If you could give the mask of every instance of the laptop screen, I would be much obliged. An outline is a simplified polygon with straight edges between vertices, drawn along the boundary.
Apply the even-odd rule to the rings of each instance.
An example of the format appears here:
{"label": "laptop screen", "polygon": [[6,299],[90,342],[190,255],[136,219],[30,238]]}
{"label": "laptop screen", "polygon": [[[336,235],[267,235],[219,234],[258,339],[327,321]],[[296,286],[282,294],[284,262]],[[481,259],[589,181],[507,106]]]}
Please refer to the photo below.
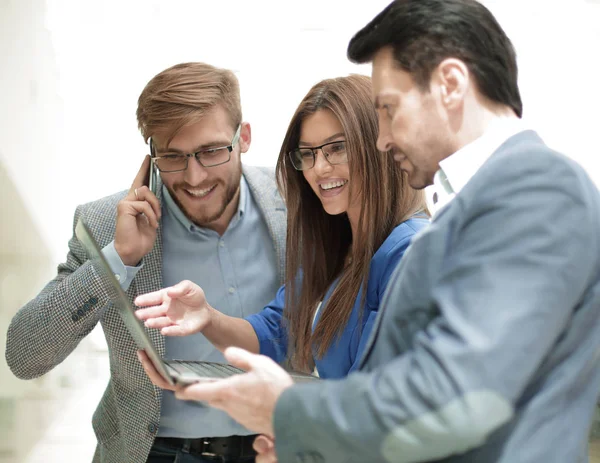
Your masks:
{"label": "laptop screen", "polygon": [[92,235],[88,227],[83,218],[80,218],[75,229],[75,234],[84,247],[87,253],[93,267],[96,271],[108,293],[110,299],[120,315],[127,329],[137,345],[138,348],[145,351],[157,370],[169,384],[174,384],[170,374],[168,373],[165,365],[161,358],[156,351],[141,321],[135,316],[135,312],[127,296],[116,279],[98,244]]}

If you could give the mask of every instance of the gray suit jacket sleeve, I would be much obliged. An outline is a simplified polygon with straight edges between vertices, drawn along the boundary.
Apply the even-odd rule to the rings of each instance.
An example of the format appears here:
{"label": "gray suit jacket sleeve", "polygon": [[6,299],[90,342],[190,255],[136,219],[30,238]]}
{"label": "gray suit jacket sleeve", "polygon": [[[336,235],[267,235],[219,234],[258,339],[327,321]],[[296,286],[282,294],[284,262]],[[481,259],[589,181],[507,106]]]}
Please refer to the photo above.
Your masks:
{"label": "gray suit jacket sleeve", "polygon": [[[60,363],[72,352],[81,340],[95,327],[101,316],[103,306],[108,302],[108,296],[101,286],[100,280],[87,258],[85,251],[74,234],[69,243],[69,251],[66,262],[59,265],[57,275],[41,292],[38,296],[19,310],[9,326],[7,334],[6,360],[13,373],[21,379],[31,379],[43,375]],[[82,214],[83,206],[79,206],[75,212],[74,225]],[[114,216],[116,202],[111,207]]]}
{"label": "gray suit jacket sleeve", "polygon": [[[410,462],[435,460],[480,446],[490,434],[512,418],[515,403],[568,323],[571,313],[595,273],[598,252],[598,213],[593,196],[598,194],[581,169],[560,156],[533,151],[488,162],[479,182],[475,176],[468,195],[459,194],[449,207],[458,208],[461,226],[455,235],[446,237],[446,251],[441,268],[433,269],[432,299],[436,315],[408,339],[398,313],[403,301],[398,299],[399,274],[403,277],[409,271],[393,275],[383,305],[383,331],[395,333],[384,340],[410,346],[403,355],[392,356],[385,364],[373,365],[369,372],[356,372],[344,380],[294,386],[283,393],[277,404],[274,419],[276,446],[279,461],[376,462],[383,461]],[[418,238],[411,251],[417,254]]]}

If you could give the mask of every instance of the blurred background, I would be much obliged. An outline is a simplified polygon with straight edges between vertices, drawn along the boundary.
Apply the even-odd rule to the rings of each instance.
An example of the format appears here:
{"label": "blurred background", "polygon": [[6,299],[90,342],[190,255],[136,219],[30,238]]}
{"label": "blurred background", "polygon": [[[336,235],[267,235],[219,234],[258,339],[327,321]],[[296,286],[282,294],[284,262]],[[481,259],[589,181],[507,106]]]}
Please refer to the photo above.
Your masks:
{"label": "blurred background", "polygon": [[[0,0],[0,196],[2,216],[0,231],[0,463],[72,461],[91,461],[95,445],[90,418],[108,380],[108,364],[103,333],[97,328],[66,361],[44,377],[28,382],[15,379],[4,361],[6,330],[12,316],[54,276],[58,263],[64,260],[72,230],[72,214],[79,204],[128,188],[148,150],[138,131],[135,116],[137,99],[146,82],[160,71],[178,62],[201,61],[234,70],[240,80],[244,118],[252,124],[252,147],[243,160],[249,164],[274,166],[286,126],[300,100],[312,85],[321,79],[354,73],[370,74],[370,66],[353,66],[344,55],[350,37],[390,2],[386,0],[353,1],[331,0],[275,1],[209,0],[106,0],[97,3],[84,0]],[[600,127],[598,79],[600,72],[600,0],[484,0],[511,38],[518,54],[525,121],[540,133],[547,143],[581,163],[596,182],[600,182],[598,131]]]}

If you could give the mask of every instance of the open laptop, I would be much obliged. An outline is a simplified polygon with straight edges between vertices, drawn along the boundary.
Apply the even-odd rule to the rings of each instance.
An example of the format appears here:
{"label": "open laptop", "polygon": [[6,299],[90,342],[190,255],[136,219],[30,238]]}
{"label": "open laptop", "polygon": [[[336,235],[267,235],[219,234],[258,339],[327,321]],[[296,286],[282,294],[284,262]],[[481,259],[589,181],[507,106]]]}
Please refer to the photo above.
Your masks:
{"label": "open laptop", "polygon": [[[205,381],[213,381],[234,375],[244,373],[244,371],[231,365],[213,362],[197,361],[169,360],[162,359],[153,345],[142,322],[135,315],[135,311],[127,296],[116,279],[98,245],[84,220],[79,218],[75,231],[77,237],[84,247],[92,264],[98,273],[108,291],[110,298],[139,349],[144,350],[158,372],[170,385],[181,384],[190,384]],[[295,372],[289,372],[293,379],[298,382],[318,380],[316,376]]]}

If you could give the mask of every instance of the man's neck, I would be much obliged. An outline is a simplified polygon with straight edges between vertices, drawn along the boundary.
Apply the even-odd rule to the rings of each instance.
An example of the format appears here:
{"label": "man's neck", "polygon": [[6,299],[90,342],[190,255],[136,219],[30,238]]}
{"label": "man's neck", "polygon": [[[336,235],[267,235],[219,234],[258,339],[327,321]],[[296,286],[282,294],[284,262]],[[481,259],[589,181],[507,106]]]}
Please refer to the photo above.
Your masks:
{"label": "man's neck", "polygon": [[469,112],[469,116],[464,115],[463,122],[457,134],[457,140],[456,151],[469,144],[481,137],[493,122],[504,119],[512,119],[517,120],[518,118],[512,109],[503,105],[478,105]]}
{"label": "man's neck", "polygon": [[226,206],[225,210],[221,216],[216,220],[208,224],[202,225],[206,228],[212,229],[216,232],[221,236],[225,233],[238,209],[240,198],[240,189],[238,189],[234,197],[230,203]]}

